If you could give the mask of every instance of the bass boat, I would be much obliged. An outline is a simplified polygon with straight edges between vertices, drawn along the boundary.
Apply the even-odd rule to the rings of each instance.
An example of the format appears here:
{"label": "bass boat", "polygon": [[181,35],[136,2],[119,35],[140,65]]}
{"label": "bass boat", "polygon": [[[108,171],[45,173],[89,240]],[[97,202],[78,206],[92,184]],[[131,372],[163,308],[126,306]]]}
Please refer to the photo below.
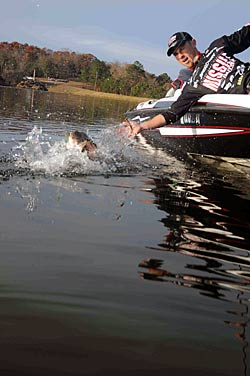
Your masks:
{"label": "bass boat", "polygon": [[[223,157],[246,158],[250,158],[250,95],[242,94],[210,94],[204,96],[194,105],[190,109],[181,119],[172,125],[168,125],[152,130],[142,131],[142,134],[148,142],[164,149],[168,152],[182,158],[186,155],[192,153],[200,155],[209,155]],[[134,108],[126,112],[125,119],[136,121],[140,123],[146,121],[170,107],[180,94],[180,89],[175,92],[174,96],[167,96],[158,100],[151,100],[140,103]]]}

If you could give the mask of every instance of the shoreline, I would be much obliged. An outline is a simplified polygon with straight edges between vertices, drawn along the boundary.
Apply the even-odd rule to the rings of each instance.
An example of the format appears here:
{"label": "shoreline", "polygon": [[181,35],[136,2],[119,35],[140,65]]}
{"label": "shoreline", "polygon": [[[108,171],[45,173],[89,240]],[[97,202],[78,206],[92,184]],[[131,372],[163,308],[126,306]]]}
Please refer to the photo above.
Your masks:
{"label": "shoreline", "polygon": [[82,87],[82,83],[74,82],[75,81],[70,81],[66,83],[65,82],[59,83],[54,83],[47,86],[49,92],[68,94],[84,96],[98,97],[101,98],[119,100],[123,100],[136,102],[140,102],[148,100],[150,98],[142,97],[138,97],[122,95],[112,93],[100,92],[83,88]]}

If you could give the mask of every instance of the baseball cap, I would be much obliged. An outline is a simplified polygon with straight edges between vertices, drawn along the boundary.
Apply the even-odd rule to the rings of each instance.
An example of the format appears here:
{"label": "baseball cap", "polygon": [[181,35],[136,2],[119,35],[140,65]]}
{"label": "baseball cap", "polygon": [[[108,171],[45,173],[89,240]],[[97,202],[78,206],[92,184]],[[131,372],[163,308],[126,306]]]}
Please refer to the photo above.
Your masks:
{"label": "baseball cap", "polygon": [[191,40],[193,39],[191,35],[189,33],[185,32],[177,32],[170,37],[168,41],[168,46],[167,55],[170,56],[173,54],[174,50],[178,48],[187,41]]}

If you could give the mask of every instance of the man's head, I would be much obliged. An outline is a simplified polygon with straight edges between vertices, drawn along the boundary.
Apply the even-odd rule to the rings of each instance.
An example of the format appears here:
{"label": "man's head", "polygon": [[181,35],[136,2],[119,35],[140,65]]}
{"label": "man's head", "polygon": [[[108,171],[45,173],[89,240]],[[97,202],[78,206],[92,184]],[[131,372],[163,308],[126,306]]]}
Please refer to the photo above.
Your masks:
{"label": "man's head", "polygon": [[169,56],[174,55],[177,61],[181,63],[183,65],[188,68],[192,68],[194,65],[197,59],[198,51],[196,47],[196,40],[192,38],[192,37],[189,33],[185,32],[177,32],[170,37],[168,42],[168,46],[167,55]]}

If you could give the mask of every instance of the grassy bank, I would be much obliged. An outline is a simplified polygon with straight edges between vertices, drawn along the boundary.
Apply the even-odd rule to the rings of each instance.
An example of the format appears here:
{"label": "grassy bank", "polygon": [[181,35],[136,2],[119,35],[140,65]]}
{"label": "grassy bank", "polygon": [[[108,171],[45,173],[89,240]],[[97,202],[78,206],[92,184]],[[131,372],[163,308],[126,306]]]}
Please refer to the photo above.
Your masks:
{"label": "grassy bank", "polygon": [[109,93],[99,92],[82,88],[82,83],[71,81],[68,82],[56,83],[47,87],[49,92],[62,93],[71,94],[75,95],[88,96],[102,98],[122,100],[138,102],[144,101],[148,99],[149,98],[145,98],[129,96],[115,94]]}

